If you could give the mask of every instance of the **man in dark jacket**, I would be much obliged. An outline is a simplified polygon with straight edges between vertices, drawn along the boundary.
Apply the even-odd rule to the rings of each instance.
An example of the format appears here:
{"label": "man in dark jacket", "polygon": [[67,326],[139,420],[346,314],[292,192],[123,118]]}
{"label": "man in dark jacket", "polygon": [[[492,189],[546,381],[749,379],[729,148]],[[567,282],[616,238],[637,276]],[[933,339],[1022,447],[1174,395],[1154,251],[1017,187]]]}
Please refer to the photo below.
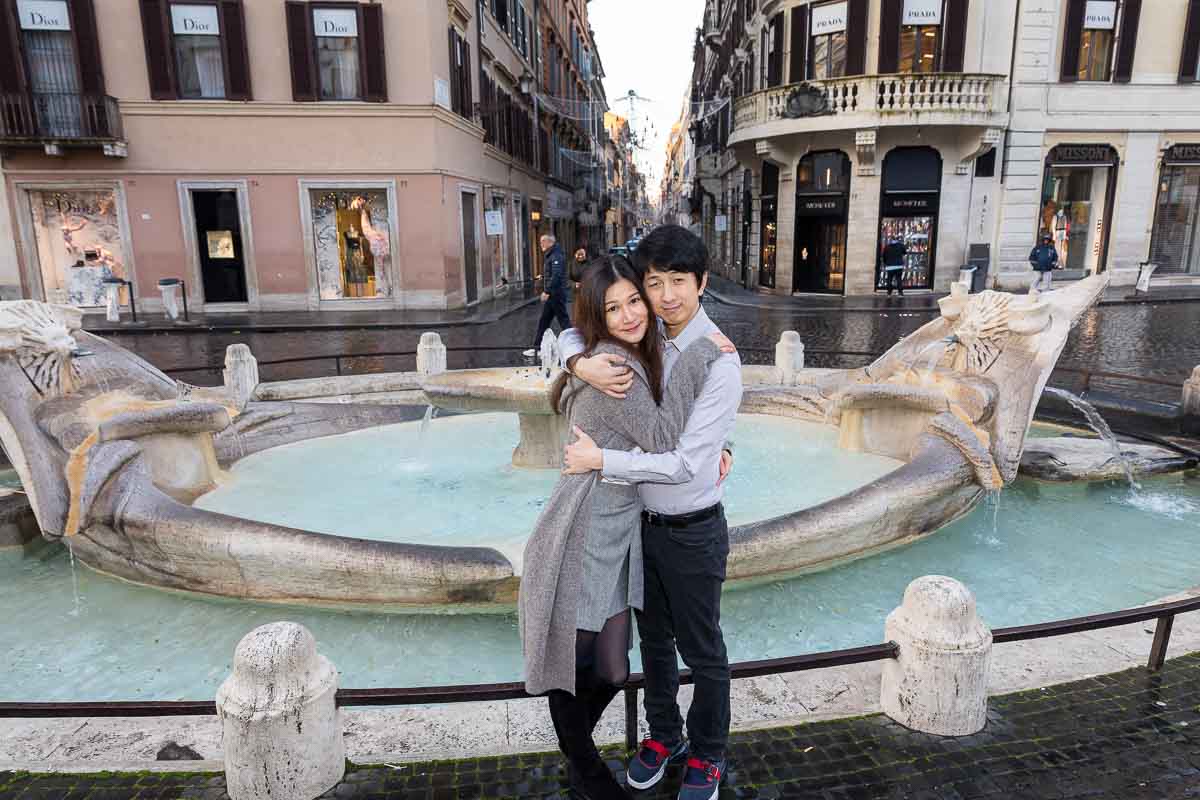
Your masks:
{"label": "man in dark jacket", "polygon": [[1051,235],[1047,233],[1042,236],[1041,243],[1034,247],[1030,254],[1029,259],[1031,266],[1037,273],[1034,280],[1032,288],[1041,291],[1050,291],[1052,287],[1052,271],[1056,268],[1058,261],[1058,254],[1053,242]]}
{"label": "man in dark jacket", "polygon": [[881,258],[885,275],[888,296],[892,295],[893,288],[898,289],[899,296],[903,297],[903,275],[907,250],[902,240],[896,236],[890,237],[882,251]]}
{"label": "man in dark jacket", "polygon": [[556,318],[563,331],[571,327],[567,309],[567,268],[565,255],[553,235],[542,235],[539,244],[544,255],[543,272],[543,291],[541,295],[542,309],[533,348],[525,351],[525,356],[533,356],[538,353],[544,335]]}

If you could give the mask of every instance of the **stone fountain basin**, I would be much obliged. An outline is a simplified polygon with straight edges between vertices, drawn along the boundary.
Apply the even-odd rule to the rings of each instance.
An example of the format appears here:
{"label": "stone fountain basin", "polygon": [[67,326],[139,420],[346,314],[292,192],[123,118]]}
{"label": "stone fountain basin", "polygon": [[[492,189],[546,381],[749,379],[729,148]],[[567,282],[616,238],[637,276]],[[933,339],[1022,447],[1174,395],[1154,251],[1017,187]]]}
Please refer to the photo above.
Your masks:
{"label": "stone fountain basin", "polygon": [[428,377],[422,381],[422,389],[431,404],[440,408],[459,411],[506,411],[520,414],[549,415],[554,412],[550,402],[549,390],[560,371],[556,369],[548,371],[538,367],[518,367],[458,370]]}

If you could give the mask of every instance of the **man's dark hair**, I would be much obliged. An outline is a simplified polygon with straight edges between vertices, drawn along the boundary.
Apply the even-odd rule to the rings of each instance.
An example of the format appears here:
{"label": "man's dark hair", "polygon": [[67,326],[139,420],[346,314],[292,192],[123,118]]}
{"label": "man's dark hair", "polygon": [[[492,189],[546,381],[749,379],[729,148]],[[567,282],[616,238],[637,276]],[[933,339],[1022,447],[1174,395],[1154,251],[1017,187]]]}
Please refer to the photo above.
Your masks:
{"label": "man's dark hair", "polygon": [[663,225],[654,229],[639,242],[633,255],[634,265],[643,278],[652,265],[657,271],[670,271],[685,272],[694,274],[699,284],[708,270],[708,251],[702,239],[682,226],[676,225]]}

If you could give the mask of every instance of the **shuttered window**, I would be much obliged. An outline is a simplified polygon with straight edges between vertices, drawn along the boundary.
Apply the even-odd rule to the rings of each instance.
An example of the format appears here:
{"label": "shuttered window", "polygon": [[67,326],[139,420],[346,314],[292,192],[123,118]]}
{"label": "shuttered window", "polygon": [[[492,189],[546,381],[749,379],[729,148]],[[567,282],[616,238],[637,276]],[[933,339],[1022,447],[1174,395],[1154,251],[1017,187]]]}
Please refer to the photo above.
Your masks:
{"label": "shuttered window", "polygon": [[153,99],[223,99],[248,100],[252,97],[243,10],[240,0],[203,0],[187,3],[172,3],[165,0],[140,0],[143,33],[151,93]]}
{"label": "shuttered window", "polygon": [[815,79],[826,79],[844,76],[847,71],[847,22],[848,4],[843,1],[811,7],[810,26],[811,30],[810,53],[810,76]]}
{"label": "shuttered window", "polygon": [[1142,5],[1141,0],[1069,0],[1066,9],[1062,52],[1061,81],[1126,82],[1131,80]]}
{"label": "shuttered window", "polygon": [[387,96],[382,6],[376,3],[362,4],[352,2],[330,3],[309,3],[287,0],[286,13],[294,99],[298,101],[328,100],[332,101],[363,100],[370,102],[386,102]]}
{"label": "shuttered window", "polygon": [[768,53],[766,61],[767,73],[767,87],[779,86],[782,82],[783,60],[783,29],[784,17],[782,13],[777,13],[770,21],[767,33],[765,44],[768,49]]}
{"label": "shuttered window", "polygon": [[1180,63],[1179,82],[1184,83],[1191,83],[1200,82],[1200,0],[1190,0],[1187,18],[1185,25]]}
{"label": "shuttered window", "polygon": [[467,119],[472,119],[473,115],[470,46],[464,38],[452,26],[449,30],[451,102],[451,110]]}

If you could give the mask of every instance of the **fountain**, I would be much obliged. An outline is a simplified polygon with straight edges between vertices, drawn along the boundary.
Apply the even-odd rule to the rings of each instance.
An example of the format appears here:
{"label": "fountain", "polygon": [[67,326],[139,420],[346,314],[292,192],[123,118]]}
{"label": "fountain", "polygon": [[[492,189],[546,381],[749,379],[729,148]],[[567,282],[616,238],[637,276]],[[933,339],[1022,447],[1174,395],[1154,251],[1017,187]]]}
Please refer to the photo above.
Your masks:
{"label": "fountain", "polygon": [[[502,608],[512,603],[518,580],[513,561],[491,545],[458,546],[414,542],[407,515],[390,512],[398,541],[359,538],[359,514],[345,507],[337,532],[323,533],[218,513],[196,503],[230,480],[225,470],[240,463],[319,440],[333,450],[387,434],[388,425],[408,419],[399,407],[295,402],[261,402],[176,382],[122,349],[81,331],[78,311],[28,301],[0,304],[0,440],[26,488],[44,538],[69,541],[74,558],[93,569],[139,583],[230,597],[336,606]],[[1029,296],[954,293],[941,301],[942,315],[902,341],[868,367],[854,370],[816,370],[745,367],[748,386],[741,411],[747,425],[756,413],[830,432],[845,457],[875,458],[887,466],[860,485],[807,507],[783,509],[744,522],[731,531],[730,580],[743,581],[817,569],[913,541],[966,514],[983,496],[1015,478],[1034,406],[1076,319],[1101,295],[1107,280],[1103,274],[1051,293]],[[545,347],[542,367],[466,370],[420,376],[429,405],[451,410],[518,414],[520,437],[511,465],[525,469],[558,466],[567,422],[550,409],[548,391],[555,374],[555,353]],[[327,504],[338,509],[339,487],[326,485]],[[496,503],[496,497],[477,497],[475,503]]]}

